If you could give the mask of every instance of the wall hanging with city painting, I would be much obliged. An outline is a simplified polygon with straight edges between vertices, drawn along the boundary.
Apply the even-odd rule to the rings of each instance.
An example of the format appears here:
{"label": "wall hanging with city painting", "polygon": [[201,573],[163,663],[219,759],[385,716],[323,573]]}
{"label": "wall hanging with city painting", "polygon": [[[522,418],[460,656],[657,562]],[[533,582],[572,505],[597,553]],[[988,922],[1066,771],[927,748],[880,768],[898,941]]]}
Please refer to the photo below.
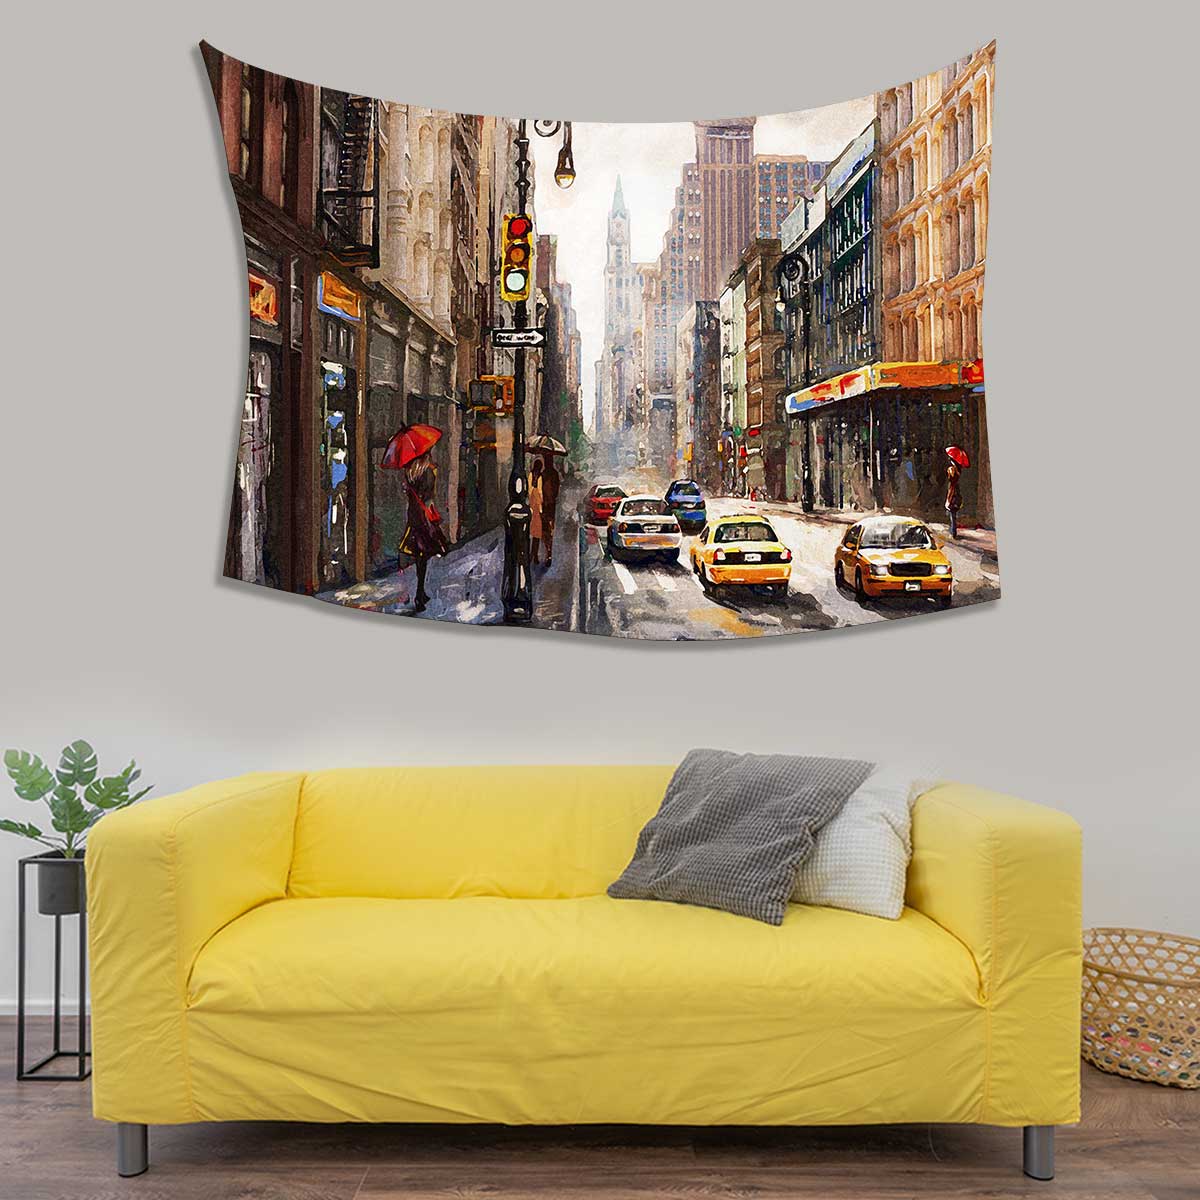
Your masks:
{"label": "wall hanging with city painting", "polygon": [[249,356],[223,574],[344,607],[455,623],[509,624],[638,638],[697,640],[807,632],[905,617],[997,598],[1000,588],[986,422],[981,328],[992,126],[994,42],[946,67],[859,99],[801,112],[681,123],[607,124],[452,113],[301,83],[202,45],[244,236],[249,288]]}

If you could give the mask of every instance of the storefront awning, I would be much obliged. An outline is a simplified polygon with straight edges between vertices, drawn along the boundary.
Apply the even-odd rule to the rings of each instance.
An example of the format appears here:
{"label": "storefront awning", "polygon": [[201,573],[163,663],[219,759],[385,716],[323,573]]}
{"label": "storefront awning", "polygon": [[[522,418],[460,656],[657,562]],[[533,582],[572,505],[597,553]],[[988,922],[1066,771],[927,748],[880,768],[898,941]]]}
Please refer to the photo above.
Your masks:
{"label": "storefront awning", "polygon": [[925,389],[980,385],[983,381],[983,364],[981,359],[968,361],[876,363],[846,372],[809,387],[788,393],[785,398],[785,410],[790,415],[801,414],[840,400],[884,389],[918,388]]}

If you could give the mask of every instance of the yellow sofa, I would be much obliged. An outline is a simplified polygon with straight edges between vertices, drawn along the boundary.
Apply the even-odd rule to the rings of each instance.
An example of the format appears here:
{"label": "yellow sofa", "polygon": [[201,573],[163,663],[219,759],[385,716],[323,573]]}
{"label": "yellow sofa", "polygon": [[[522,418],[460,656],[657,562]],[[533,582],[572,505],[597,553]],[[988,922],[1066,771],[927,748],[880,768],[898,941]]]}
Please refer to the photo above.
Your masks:
{"label": "yellow sofa", "polygon": [[963,1122],[1026,1126],[1026,1169],[1047,1173],[1048,1127],[1077,1120],[1081,852],[1077,824],[1060,812],[960,784],[941,784],[916,803],[906,910],[897,922],[793,904],[781,928],[694,906],[608,899],[604,890],[629,861],[640,827],[658,809],[672,766],[373,769],[257,774],[195,788],[107,815],[93,831],[87,853],[96,1117],[117,1123],[120,1172],[145,1169],[147,1124],[225,1120],[555,1123],[780,1124]]}

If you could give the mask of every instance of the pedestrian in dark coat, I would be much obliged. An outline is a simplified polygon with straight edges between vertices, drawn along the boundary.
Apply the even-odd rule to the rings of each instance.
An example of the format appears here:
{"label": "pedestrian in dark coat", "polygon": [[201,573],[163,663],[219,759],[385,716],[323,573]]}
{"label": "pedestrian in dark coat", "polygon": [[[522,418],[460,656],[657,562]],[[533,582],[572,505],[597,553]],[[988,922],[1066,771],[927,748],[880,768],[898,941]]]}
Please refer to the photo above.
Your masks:
{"label": "pedestrian in dark coat", "polygon": [[445,554],[449,548],[449,542],[444,530],[442,517],[434,502],[437,472],[427,451],[405,466],[405,487],[407,499],[407,524],[399,545],[400,556],[409,555],[416,564],[417,582],[414,611],[421,612],[427,607],[429,597],[425,589],[426,570],[429,558],[435,555]]}
{"label": "pedestrian in dark coat", "polygon": [[949,516],[949,528],[951,537],[957,538],[957,523],[958,513],[962,505],[962,498],[959,486],[959,479],[961,475],[961,469],[957,463],[951,461],[947,469],[947,493],[945,506]]}
{"label": "pedestrian in dark coat", "polygon": [[541,477],[542,497],[542,529],[546,550],[546,566],[550,567],[552,560],[554,531],[556,522],[556,512],[561,483],[561,477],[551,457],[546,457]]}

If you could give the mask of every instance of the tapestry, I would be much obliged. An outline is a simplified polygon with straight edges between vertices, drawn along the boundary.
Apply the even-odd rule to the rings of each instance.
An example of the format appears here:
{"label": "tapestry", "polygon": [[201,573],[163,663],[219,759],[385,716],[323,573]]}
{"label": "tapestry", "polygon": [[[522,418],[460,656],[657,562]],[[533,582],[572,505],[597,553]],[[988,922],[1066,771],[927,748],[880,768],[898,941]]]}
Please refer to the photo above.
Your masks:
{"label": "tapestry", "polygon": [[448,622],[519,625],[643,639],[706,640],[825,630],[977,604],[1000,596],[985,400],[982,331],[995,43],[940,70],[852,101],[800,112],[677,123],[605,124],[447,112],[326,88],[270,73],[202,44],[245,244],[249,313],[248,359],[223,574],[344,607]]}

